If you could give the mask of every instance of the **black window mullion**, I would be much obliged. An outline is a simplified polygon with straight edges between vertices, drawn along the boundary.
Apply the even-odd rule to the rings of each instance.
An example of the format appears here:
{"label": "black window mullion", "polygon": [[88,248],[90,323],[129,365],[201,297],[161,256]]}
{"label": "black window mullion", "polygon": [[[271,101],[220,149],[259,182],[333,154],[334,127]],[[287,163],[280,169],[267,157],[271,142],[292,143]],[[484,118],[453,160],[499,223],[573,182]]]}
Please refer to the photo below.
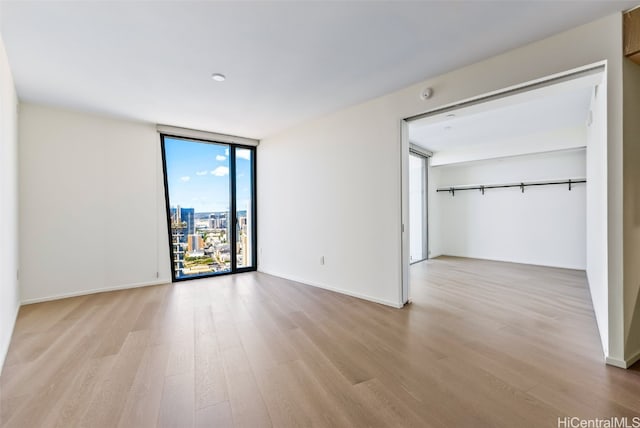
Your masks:
{"label": "black window mullion", "polygon": [[236,188],[236,148],[230,145],[229,150],[230,170],[229,168],[230,180],[230,199],[231,197],[230,206],[230,214],[229,218],[230,222],[230,246],[231,268],[231,272],[233,273],[237,272],[237,256],[236,252],[237,244],[237,227]]}
{"label": "black window mullion", "polygon": [[252,241],[252,261],[253,259],[252,269],[257,270],[257,257],[258,253],[257,242],[257,188],[256,190],[257,182],[257,151],[254,147],[251,150],[252,155],[251,157],[252,161],[251,170],[252,198],[251,204],[252,208],[252,235],[250,238]]}
{"label": "black window mullion", "polygon": [[165,149],[165,135],[161,135],[161,149],[163,169],[164,188],[165,198],[165,204],[167,219],[167,224],[169,248],[170,263],[172,282],[175,282],[177,278],[174,262],[176,257],[174,253],[173,244],[173,239],[171,225],[171,221],[168,179],[166,171],[167,171],[167,165]]}

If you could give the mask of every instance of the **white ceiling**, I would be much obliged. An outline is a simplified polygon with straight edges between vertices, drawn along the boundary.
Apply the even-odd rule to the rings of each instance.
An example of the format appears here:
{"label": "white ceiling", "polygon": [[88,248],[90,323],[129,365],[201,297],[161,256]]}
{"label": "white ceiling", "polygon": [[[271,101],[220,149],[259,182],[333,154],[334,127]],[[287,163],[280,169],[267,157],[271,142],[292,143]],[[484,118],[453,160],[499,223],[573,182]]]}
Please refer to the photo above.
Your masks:
{"label": "white ceiling", "polygon": [[499,99],[414,121],[409,124],[409,138],[411,142],[435,153],[450,150],[461,150],[469,147],[499,142],[514,143],[520,137],[533,134],[540,134],[569,128],[586,127],[590,105],[590,101],[594,86],[587,80],[584,85],[576,85],[571,82]]}
{"label": "white ceiling", "polygon": [[[109,114],[115,116],[257,138],[263,138],[309,118],[315,117],[389,92],[634,5],[635,1],[538,1],[310,2],[262,2],[104,1],[39,2],[0,0],[0,27],[21,100]],[[209,76],[215,72],[227,74],[227,82],[214,82]]]}

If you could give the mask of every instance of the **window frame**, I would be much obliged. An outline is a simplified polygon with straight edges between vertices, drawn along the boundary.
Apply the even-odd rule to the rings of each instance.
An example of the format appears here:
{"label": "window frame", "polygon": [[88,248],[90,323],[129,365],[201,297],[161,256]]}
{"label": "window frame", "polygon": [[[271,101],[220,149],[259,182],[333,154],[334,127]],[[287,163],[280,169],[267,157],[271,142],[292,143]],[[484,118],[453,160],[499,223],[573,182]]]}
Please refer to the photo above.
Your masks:
{"label": "window frame", "polygon": [[[165,215],[166,213],[169,253],[169,258],[172,282],[178,282],[256,271],[258,264],[257,237],[258,233],[257,220],[257,146],[231,143],[199,138],[188,137],[166,133],[160,133],[165,205]],[[171,214],[167,170],[167,163],[165,147],[165,138],[175,139],[199,143],[222,145],[229,147],[229,170],[230,202],[229,206],[230,244],[231,267],[229,271],[214,272],[190,275],[186,277],[177,277],[173,262],[174,258],[172,241]],[[251,187],[252,236],[250,237],[252,244],[252,266],[242,267],[237,267],[237,242],[236,229],[238,222],[237,212],[236,166],[236,149],[248,149],[251,153]]]}

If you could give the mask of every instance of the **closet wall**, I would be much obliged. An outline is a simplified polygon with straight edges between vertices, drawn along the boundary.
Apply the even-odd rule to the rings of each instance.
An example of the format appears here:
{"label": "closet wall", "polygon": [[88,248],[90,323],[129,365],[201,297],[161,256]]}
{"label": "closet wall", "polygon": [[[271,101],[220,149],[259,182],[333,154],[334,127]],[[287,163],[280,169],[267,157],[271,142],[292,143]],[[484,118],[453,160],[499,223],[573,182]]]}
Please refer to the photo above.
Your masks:
{"label": "closet wall", "polygon": [[431,258],[441,254],[457,256],[577,269],[586,269],[586,184],[575,184],[570,192],[567,185],[557,185],[526,187],[523,193],[519,188],[489,189],[483,194],[477,190],[456,192],[454,196],[447,192],[434,192],[439,187],[476,184],[480,185],[576,178],[586,177],[586,149],[570,150],[472,162],[431,168],[430,215],[430,230],[439,231],[430,235]]}

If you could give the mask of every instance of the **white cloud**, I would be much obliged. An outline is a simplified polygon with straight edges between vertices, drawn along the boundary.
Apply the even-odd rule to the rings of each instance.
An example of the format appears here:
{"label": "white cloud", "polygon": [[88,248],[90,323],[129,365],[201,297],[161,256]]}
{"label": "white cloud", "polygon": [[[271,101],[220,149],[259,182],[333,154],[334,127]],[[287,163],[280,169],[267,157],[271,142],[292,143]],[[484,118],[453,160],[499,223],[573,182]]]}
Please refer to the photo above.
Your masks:
{"label": "white cloud", "polygon": [[203,176],[208,174],[208,171],[204,170],[202,171],[197,171],[195,174],[198,176]]}
{"label": "white cloud", "polygon": [[227,149],[229,148],[225,149],[225,155],[228,156],[229,154],[229,149]]}
{"label": "white cloud", "polygon": [[221,155],[217,155],[216,158],[217,161],[224,161],[226,158],[226,156]]}
{"label": "white cloud", "polygon": [[223,176],[228,175],[229,171],[229,168],[224,166],[220,166],[213,170],[212,169],[211,174],[215,176]]}
{"label": "white cloud", "polygon": [[246,149],[237,149],[236,152],[236,157],[248,160],[250,160],[250,150]]}
{"label": "white cloud", "polygon": [[182,176],[184,177],[180,177],[180,180],[185,183],[190,181],[190,176]]}

